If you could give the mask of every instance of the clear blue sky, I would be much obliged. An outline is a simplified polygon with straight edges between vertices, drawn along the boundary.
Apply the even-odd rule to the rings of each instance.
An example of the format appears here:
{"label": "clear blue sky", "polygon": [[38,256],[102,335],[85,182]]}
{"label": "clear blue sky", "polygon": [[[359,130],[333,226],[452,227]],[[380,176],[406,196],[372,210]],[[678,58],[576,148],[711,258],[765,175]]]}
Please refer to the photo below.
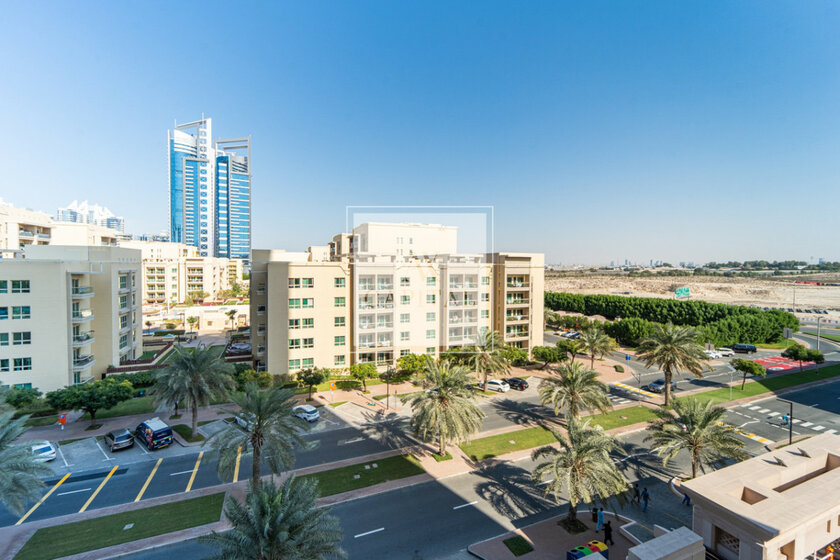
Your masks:
{"label": "clear blue sky", "polygon": [[345,225],[345,205],[494,205],[497,250],[544,251],[549,262],[607,262],[614,259],[664,260],[840,258],[837,236],[840,184],[840,3],[815,1],[761,2],[384,2],[212,3],[6,2],[0,22],[0,163],[0,196],[17,205],[50,211],[77,198],[99,203],[126,217],[131,232],[158,231],[168,225],[166,132],[173,122],[211,116],[217,136],[252,136],[254,247],[298,249],[325,242]]}

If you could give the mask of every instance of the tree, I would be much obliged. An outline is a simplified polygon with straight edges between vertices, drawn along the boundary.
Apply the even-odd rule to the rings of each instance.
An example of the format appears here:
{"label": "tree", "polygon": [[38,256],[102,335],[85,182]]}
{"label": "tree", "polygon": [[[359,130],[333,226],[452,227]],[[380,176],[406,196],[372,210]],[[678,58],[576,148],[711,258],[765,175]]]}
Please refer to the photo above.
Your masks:
{"label": "tree", "polygon": [[264,461],[273,474],[278,474],[294,465],[294,446],[306,447],[306,443],[301,436],[308,428],[308,424],[293,416],[292,410],[296,404],[293,391],[275,387],[261,391],[256,383],[248,383],[242,393],[232,394],[231,401],[239,410],[227,409],[223,413],[239,418],[239,422],[233,424],[212,436],[208,442],[213,450],[219,454],[217,470],[221,478],[227,479],[232,476],[240,451],[252,450],[252,477],[251,484],[255,485],[259,482],[261,474],[261,462]]}
{"label": "tree", "polygon": [[226,500],[225,515],[231,525],[231,529],[223,533],[214,532],[198,539],[219,548],[219,554],[210,558],[218,560],[319,560],[327,558],[347,558],[346,553],[340,546],[343,535],[338,519],[326,509],[317,507],[318,490],[316,481],[290,477],[277,488],[273,479],[250,486],[243,504],[230,495]]}
{"label": "tree", "polygon": [[590,355],[591,362],[590,367],[594,369],[594,362],[597,357],[602,357],[611,353],[617,346],[616,342],[611,338],[605,334],[603,330],[597,327],[593,326],[584,331],[580,341],[583,347]]}
{"label": "tree", "polygon": [[31,449],[31,442],[13,443],[25,432],[25,423],[29,416],[23,416],[17,419],[13,419],[14,412],[4,407],[0,409],[0,502],[15,514],[20,515],[25,512],[27,502],[38,500],[45,485],[39,477],[49,475],[53,473],[52,469],[45,464],[34,461]]}
{"label": "tree", "polygon": [[571,417],[568,424],[568,437],[564,437],[560,432],[552,430],[560,449],[548,445],[532,452],[532,460],[547,458],[548,460],[537,465],[533,473],[535,481],[546,481],[545,496],[553,496],[555,502],[559,503],[560,495],[564,490],[568,493],[569,507],[568,519],[572,522],[577,522],[576,513],[578,504],[582,502],[592,502],[597,498],[603,502],[613,495],[622,500],[628,484],[624,476],[616,466],[609,454],[620,449],[618,442],[613,436],[603,431],[600,427],[588,428],[589,420],[582,423]]}
{"label": "tree", "polygon": [[824,355],[819,351],[815,349],[808,349],[806,355],[806,361],[814,362],[816,364],[821,364],[825,362]]}
{"label": "tree", "polygon": [[702,402],[693,398],[673,400],[673,412],[664,408],[653,409],[657,417],[647,429],[650,434],[643,441],[653,441],[652,447],[663,460],[664,466],[681,451],[689,452],[692,465],[692,476],[697,477],[699,467],[705,470],[705,466],[721,462],[728,458],[738,460],[747,459],[747,454],[742,451],[744,444],[730,428],[719,423],[726,413],[726,409],[719,406],[713,406],[711,401]]}
{"label": "tree", "polygon": [[763,378],[766,377],[766,370],[762,365],[754,361],[737,358],[737,359],[732,360],[731,364],[733,368],[743,374],[741,390],[744,391],[747,376],[751,375]]}
{"label": "tree", "polygon": [[692,327],[674,326],[671,322],[666,325],[655,325],[653,333],[649,337],[642,340],[638,348],[638,358],[645,362],[645,367],[650,367],[655,364],[663,371],[665,379],[664,396],[664,403],[666,407],[670,404],[672,375],[682,370],[688,371],[698,378],[702,378],[702,370],[707,367],[708,359],[699,341],[699,333]]}
{"label": "tree", "polygon": [[400,357],[397,361],[397,369],[399,373],[404,374],[414,375],[421,372],[425,367],[426,362],[430,359],[427,355],[409,354]]}
{"label": "tree", "polygon": [[372,363],[358,363],[350,366],[350,373],[351,377],[362,382],[363,386],[363,391],[367,391],[366,386],[366,380],[370,378],[375,378],[377,374],[376,366]]}
{"label": "tree", "polygon": [[308,387],[308,400],[311,400],[313,386],[323,383],[329,378],[329,371],[321,368],[308,368],[298,373],[298,378],[304,385]]}
{"label": "tree", "polygon": [[147,329],[151,327],[152,326],[152,322],[148,320],[146,322],[145,320],[145,325],[147,328]]}
{"label": "tree", "polygon": [[191,429],[194,435],[197,431],[198,408],[209,404],[214,398],[227,396],[229,390],[236,386],[232,376],[234,370],[233,366],[222,359],[217,349],[201,346],[189,349],[176,345],[167,367],[156,372],[155,377],[156,381],[153,393],[157,401],[163,403],[182,402],[190,409],[192,417]]}
{"label": "tree", "polygon": [[429,359],[420,378],[420,385],[426,390],[413,393],[403,398],[403,402],[410,403],[412,410],[411,426],[417,436],[424,441],[430,441],[437,438],[439,443],[439,455],[445,456],[447,443],[459,441],[478,431],[484,414],[474,402],[475,394],[469,386],[469,369],[463,366],[453,365],[446,361],[435,362]]}
{"label": "tree", "polygon": [[187,322],[190,326],[190,330],[195,330],[195,324],[198,322],[198,318],[194,316],[190,316],[187,318]]}
{"label": "tree", "polygon": [[566,358],[566,354],[558,349],[559,348],[548,346],[538,346],[533,348],[531,352],[534,359],[540,361],[544,364],[541,369],[545,369],[549,364],[562,361]]}
{"label": "tree", "polygon": [[31,404],[43,394],[40,391],[34,388],[13,387],[4,393],[4,401],[15,408],[21,408]]}
{"label": "tree", "polygon": [[556,416],[561,409],[566,409],[567,420],[577,418],[581,410],[595,408],[602,411],[608,410],[611,406],[608,396],[608,387],[602,382],[598,380],[598,374],[593,370],[587,368],[579,363],[562,364],[552,371],[552,376],[543,379],[540,383],[538,390],[543,405],[552,407]]}
{"label": "tree", "polygon": [[803,371],[803,362],[811,361],[821,365],[825,360],[823,354],[817,350],[809,349],[799,343],[795,343],[788,347],[781,355],[786,358],[799,362],[800,373]]}
{"label": "tree", "polygon": [[75,385],[47,393],[46,398],[49,405],[57,410],[82,410],[89,414],[91,419],[91,425],[95,425],[95,418],[97,410],[106,410],[133,397],[133,387],[130,381],[107,378],[99,381],[93,381],[83,384]]}
{"label": "tree", "polygon": [[242,291],[240,284],[235,281],[233,282],[232,282],[230,291],[233,296],[237,296],[241,295]]}
{"label": "tree", "polygon": [[237,309],[232,309],[228,311],[227,310],[226,314],[228,318],[231,322],[231,329],[235,328],[235,320],[238,313]]}
{"label": "tree", "polygon": [[476,338],[474,345],[469,349],[470,353],[467,358],[469,363],[482,381],[485,391],[488,377],[500,373],[508,371],[509,367],[509,362],[503,357],[504,342],[500,334],[496,331],[492,331],[488,329],[480,333]]}
{"label": "tree", "polygon": [[560,351],[569,356],[572,362],[574,362],[576,355],[583,351],[583,344],[578,340],[562,339],[557,342],[556,346]]}

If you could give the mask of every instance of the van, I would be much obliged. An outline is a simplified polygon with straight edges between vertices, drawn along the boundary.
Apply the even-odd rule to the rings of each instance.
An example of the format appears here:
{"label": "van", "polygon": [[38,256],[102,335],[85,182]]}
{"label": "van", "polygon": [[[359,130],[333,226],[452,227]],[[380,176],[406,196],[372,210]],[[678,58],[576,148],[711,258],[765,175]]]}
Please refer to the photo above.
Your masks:
{"label": "van", "polygon": [[157,417],[156,417],[140,423],[135,431],[135,438],[144,443],[148,450],[153,450],[168,446],[172,443],[173,433],[170,427]]}
{"label": "van", "polygon": [[757,349],[755,345],[747,344],[736,344],[732,346],[732,350],[736,353],[756,353]]}

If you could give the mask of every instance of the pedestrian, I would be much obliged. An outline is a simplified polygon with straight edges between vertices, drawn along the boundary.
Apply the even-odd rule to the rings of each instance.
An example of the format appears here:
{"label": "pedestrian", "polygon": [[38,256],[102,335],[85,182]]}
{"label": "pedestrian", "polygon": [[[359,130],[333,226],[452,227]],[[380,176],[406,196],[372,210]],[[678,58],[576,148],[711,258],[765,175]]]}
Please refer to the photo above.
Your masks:
{"label": "pedestrian", "polygon": [[643,507],[642,512],[646,512],[650,498],[650,495],[647,488],[644,488],[641,497],[643,503]]}
{"label": "pedestrian", "polygon": [[596,507],[591,510],[592,522],[593,524],[597,524],[597,518],[598,508]]}
{"label": "pedestrian", "polygon": [[604,527],[604,544],[615,545],[612,537],[612,530],[611,521],[607,521]]}
{"label": "pedestrian", "polygon": [[685,492],[681,503],[688,506],[691,506],[691,501],[689,495],[686,493]]}
{"label": "pedestrian", "polygon": [[783,414],[781,420],[782,418],[782,422],[781,425],[784,426],[788,426],[790,422],[790,417],[787,415],[789,414]]}
{"label": "pedestrian", "polygon": [[600,532],[600,530],[604,525],[604,512],[603,508],[598,509],[597,518],[596,532]]}
{"label": "pedestrian", "polygon": [[633,488],[632,489],[632,500],[637,506],[640,502],[640,493],[638,484],[634,484]]}

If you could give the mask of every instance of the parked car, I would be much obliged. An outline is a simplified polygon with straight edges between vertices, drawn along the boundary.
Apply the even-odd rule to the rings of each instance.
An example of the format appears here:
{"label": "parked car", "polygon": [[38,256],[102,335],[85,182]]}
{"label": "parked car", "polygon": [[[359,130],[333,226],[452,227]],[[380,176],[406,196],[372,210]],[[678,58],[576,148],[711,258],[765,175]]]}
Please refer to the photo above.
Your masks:
{"label": "parked car", "polygon": [[[659,394],[664,392],[665,384],[665,378],[660,378],[642,387],[642,389],[655,393]],[[677,383],[675,381],[671,381],[671,390],[675,391],[677,387]]]}
{"label": "parked car", "polygon": [[34,462],[48,462],[55,459],[57,451],[55,446],[48,441],[35,441],[31,443],[31,450],[34,456]]}
{"label": "parked car", "polygon": [[704,352],[709,359],[716,359],[721,357],[721,356],[717,351],[713,350],[704,350]]}
{"label": "parked car", "polygon": [[135,437],[143,442],[149,450],[157,449],[168,446],[172,443],[173,433],[170,427],[157,417],[145,421],[138,425],[134,433]]}
{"label": "parked car", "polygon": [[105,434],[104,439],[105,443],[110,447],[111,452],[121,449],[133,447],[135,439],[129,430],[125,429],[118,429]]}
{"label": "parked car", "polygon": [[303,405],[297,406],[292,409],[293,414],[297,417],[305,420],[309,422],[313,422],[319,420],[319,414],[318,409],[310,405],[307,404]]}
{"label": "parked car", "polygon": [[728,348],[717,348],[716,351],[721,357],[730,357],[734,355],[734,351],[732,349]]}
{"label": "parked car", "polygon": [[521,378],[515,377],[507,378],[506,382],[512,390],[513,389],[523,391],[529,387],[529,386],[526,380]]}
{"label": "parked car", "polygon": [[253,424],[253,420],[248,417],[240,415],[234,415],[234,420],[237,425],[244,430],[248,431],[252,428]]}
{"label": "parked car", "polygon": [[756,353],[757,349],[755,345],[749,344],[735,344],[732,348],[735,353]]}
{"label": "parked car", "polygon": [[485,389],[488,390],[492,390],[500,392],[505,392],[509,391],[510,387],[505,381],[501,380],[492,379],[488,380]]}

